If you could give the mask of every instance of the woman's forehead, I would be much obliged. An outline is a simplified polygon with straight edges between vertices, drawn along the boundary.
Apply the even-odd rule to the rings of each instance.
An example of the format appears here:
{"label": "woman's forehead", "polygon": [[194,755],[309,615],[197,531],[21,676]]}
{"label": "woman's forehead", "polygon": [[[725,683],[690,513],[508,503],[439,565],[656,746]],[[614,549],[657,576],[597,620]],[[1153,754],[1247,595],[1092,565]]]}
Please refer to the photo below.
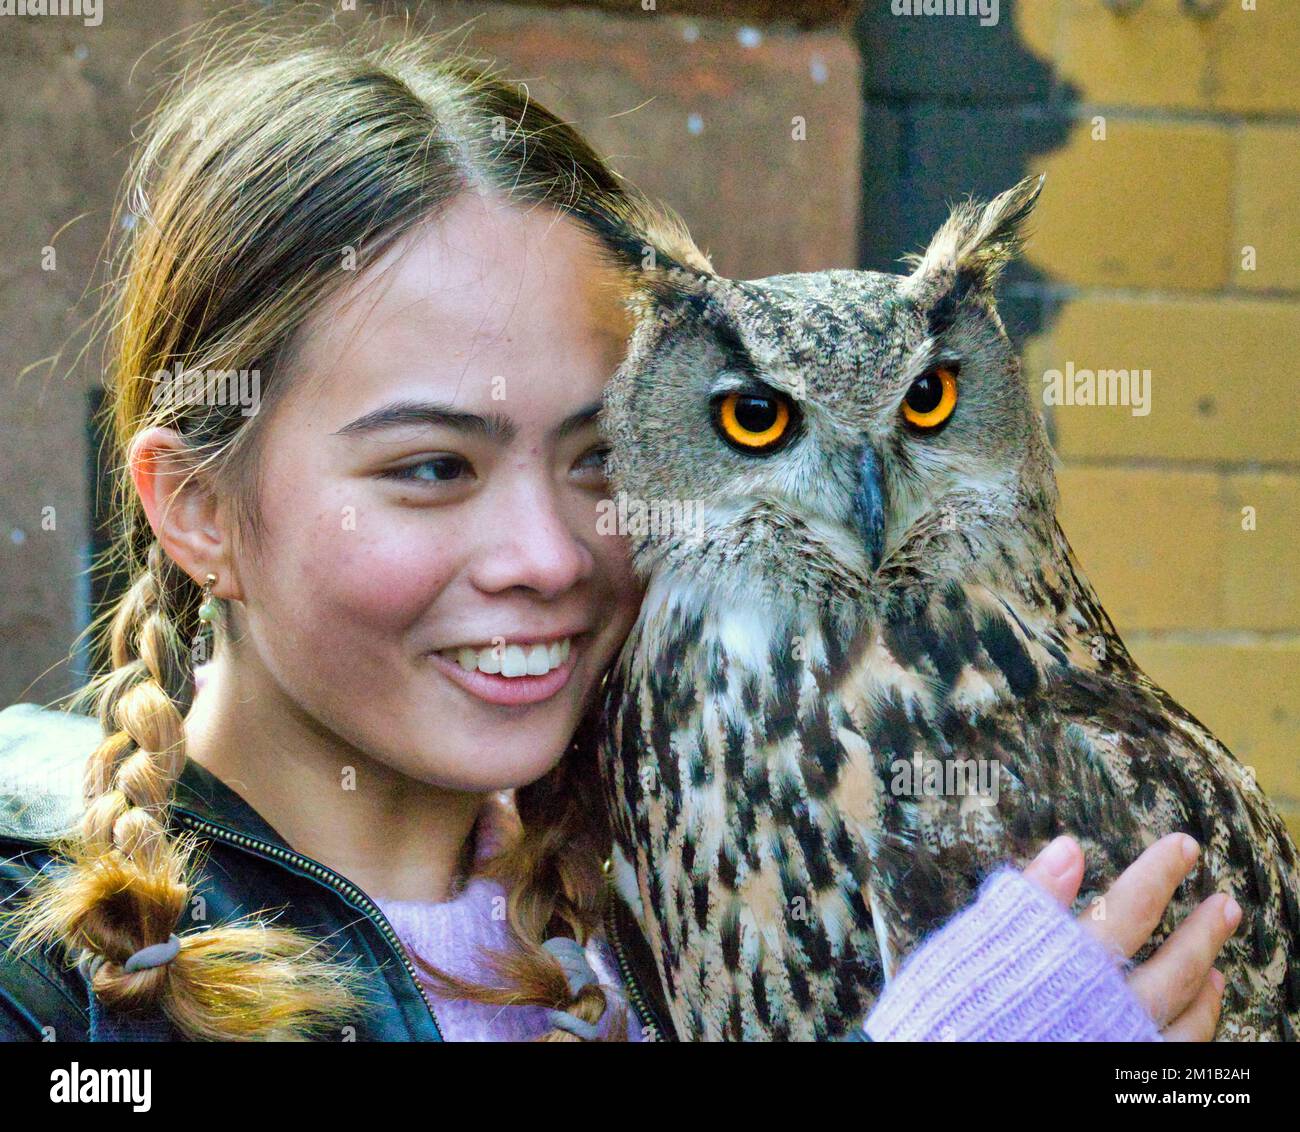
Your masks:
{"label": "woman's forehead", "polygon": [[476,402],[482,393],[498,398],[515,381],[533,390],[544,377],[561,367],[578,388],[604,382],[622,358],[631,324],[622,297],[621,276],[584,227],[548,208],[525,209],[467,194],[453,202],[442,215],[402,236],[378,261],[325,301],[304,323],[294,350],[297,366],[349,400],[383,388],[428,386]]}

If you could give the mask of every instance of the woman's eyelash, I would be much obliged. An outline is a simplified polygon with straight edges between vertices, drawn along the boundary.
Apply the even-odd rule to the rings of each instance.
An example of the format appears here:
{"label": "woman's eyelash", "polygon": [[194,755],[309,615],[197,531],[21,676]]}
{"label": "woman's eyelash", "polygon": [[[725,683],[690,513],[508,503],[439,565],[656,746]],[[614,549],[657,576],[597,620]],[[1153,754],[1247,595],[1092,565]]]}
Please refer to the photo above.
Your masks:
{"label": "woman's eyelash", "polygon": [[[402,481],[435,483],[446,482],[459,478],[463,472],[470,470],[468,462],[458,456],[439,456],[430,458],[399,468],[387,470],[381,473],[383,477]],[[441,465],[442,471],[451,471],[455,474],[427,476],[416,474],[422,469]]]}
{"label": "woman's eyelash", "polygon": [[[429,458],[398,468],[384,470],[381,477],[405,482],[428,483],[445,483],[462,478],[465,473],[472,473],[472,469],[465,459],[459,456],[446,455]],[[586,452],[577,462],[577,467],[594,467],[603,471],[611,451],[607,444]],[[436,469],[433,475],[420,474],[422,469]]]}
{"label": "woman's eyelash", "polygon": [[589,460],[595,459],[598,463],[598,467],[604,468],[610,455],[610,447],[607,445],[603,445],[592,449],[579,458],[577,463],[580,465]]}

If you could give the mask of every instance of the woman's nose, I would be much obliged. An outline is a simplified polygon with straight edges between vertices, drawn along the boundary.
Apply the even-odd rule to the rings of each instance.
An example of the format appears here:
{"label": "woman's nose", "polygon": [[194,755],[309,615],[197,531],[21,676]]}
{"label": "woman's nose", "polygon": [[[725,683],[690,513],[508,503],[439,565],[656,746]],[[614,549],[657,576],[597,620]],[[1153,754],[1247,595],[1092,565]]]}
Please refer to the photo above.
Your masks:
{"label": "woman's nose", "polygon": [[559,596],[592,574],[595,560],[587,545],[580,539],[572,517],[568,519],[561,512],[555,491],[545,484],[529,484],[493,494],[495,498],[483,501],[487,506],[480,526],[481,544],[474,581],[484,592],[497,593],[514,588],[526,588],[545,598]]}

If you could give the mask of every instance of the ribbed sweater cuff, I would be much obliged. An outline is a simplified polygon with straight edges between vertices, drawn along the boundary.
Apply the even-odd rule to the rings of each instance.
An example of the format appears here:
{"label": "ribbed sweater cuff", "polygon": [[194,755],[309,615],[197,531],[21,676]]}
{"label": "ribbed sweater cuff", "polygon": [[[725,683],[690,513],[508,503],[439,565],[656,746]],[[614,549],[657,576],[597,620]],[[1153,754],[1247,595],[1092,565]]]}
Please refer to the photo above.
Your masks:
{"label": "ribbed sweater cuff", "polygon": [[1052,897],[1013,869],[1003,868],[985,880],[976,902],[921,944],[887,986],[864,1028],[873,1041],[1160,1041],[1159,1032],[1128,987],[1118,960],[1072,918]]}

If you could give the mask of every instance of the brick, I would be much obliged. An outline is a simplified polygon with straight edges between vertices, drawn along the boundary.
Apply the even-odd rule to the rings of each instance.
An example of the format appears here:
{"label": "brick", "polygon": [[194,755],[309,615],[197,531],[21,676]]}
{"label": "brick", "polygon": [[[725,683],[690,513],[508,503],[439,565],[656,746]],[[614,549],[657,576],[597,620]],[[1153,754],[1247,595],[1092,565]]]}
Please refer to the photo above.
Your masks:
{"label": "brick", "polygon": [[[80,675],[68,666],[69,653],[89,614],[87,391],[101,380],[99,341],[78,357],[86,338],[75,329],[93,313],[104,276],[102,258],[112,202],[129,157],[125,141],[138,114],[140,94],[158,79],[158,57],[141,58],[141,49],[203,16],[202,4],[185,0],[164,13],[104,4],[102,25],[88,28],[78,18],[3,18],[0,34],[0,69],[6,89],[0,143],[0,241],[5,261],[0,270],[0,366],[4,393],[0,408],[0,706],[22,699],[47,703],[75,688]],[[55,249],[55,270],[42,270],[42,248]],[[42,529],[44,507],[54,507],[55,530]],[[133,86],[128,77],[136,60],[140,63]]]}
{"label": "brick", "polygon": [[[1121,368],[1151,369],[1151,413],[1136,418],[1128,407],[1062,406],[1053,409],[1057,448],[1064,457],[1165,458],[1204,461],[1300,461],[1300,430],[1288,378],[1275,396],[1261,400],[1261,375],[1271,374],[1300,354],[1300,303],[1286,300],[1191,299],[1170,301],[1086,298],[1065,303],[1049,333],[1051,343],[1034,354],[1050,368],[1064,371],[1068,361],[1077,369]],[[1030,387],[1043,391],[1043,369],[1028,373]]]}
{"label": "brick", "polygon": [[1057,50],[1062,79],[1082,101],[1115,105],[1191,108],[1207,104],[1206,85],[1214,35],[1222,35],[1216,19],[1208,33],[1206,23],[1189,17],[1180,0],[1146,0],[1137,10],[1123,14],[1114,13],[1099,3],[1067,4],[1062,17]]}
{"label": "brick", "polygon": [[1080,101],[1098,104],[1241,112],[1292,111],[1300,107],[1300,92],[1293,79],[1294,60],[1300,53],[1300,27],[1288,5],[1262,2],[1254,12],[1243,11],[1237,0],[1230,0],[1209,18],[1194,18],[1180,0],[1147,0],[1134,11],[1118,15],[1099,3],[1069,3],[1062,5],[1056,50],[1062,84]]}
{"label": "brick", "polygon": [[1121,633],[1142,629],[1174,629],[1219,626],[1222,618],[1224,516],[1218,477],[1211,473],[1066,467],[1058,473],[1061,496],[1059,518],[1079,561]]}
{"label": "brick", "polygon": [[1300,844],[1300,806],[1294,805],[1278,806],[1293,842]]}
{"label": "brick", "polygon": [[[764,29],[742,44],[735,25],[716,20],[685,21],[659,11],[624,17],[572,9],[551,13],[477,4],[464,10],[441,7],[432,23],[436,30],[460,27],[468,11],[479,13],[470,39],[475,51],[496,59],[507,78],[526,78],[532,95],[575,125],[637,186],[677,207],[721,273],[742,277],[855,265],[859,248],[860,148],[860,64],[848,33]],[[804,118],[807,139],[792,139],[792,118]]]}
{"label": "brick", "polygon": [[906,154],[904,143],[903,114],[891,104],[867,100],[862,106],[862,154],[859,247],[858,267],[888,272],[900,272],[899,257],[919,240],[908,203],[900,189],[900,175],[905,166]]}
{"label": "brick", "polygon": [[1054,280],[1077,285],[1175,290],[1216,290],[1226,283],[1232,212],[1233,142],[1227,130],[1215,125],[1135,122],[1112,113],[1106,120],[1106,140],[1093,140],[1091,118],[1075,124],[1065,144],[1030,166],[1047,172],[1048,179],[1035,215],[1028,253],[1030,261]]}
{"label": "brick", "polygon": [[1295,60],[1300,57],[1300,24],[1294,4],[1260,1],[1253,12],[1244,12],[1238,3],[1226,3],[1217,23],[1211,83],[1214,107],[1243,113],[1292,112],[1300,111],[1300,85],[1295,82]]}
{"label": "brick", "polygon": [[1051,63],[1055,72],[1054,59],[1058,49],[1057,44],[1061,25],[1063,0],[1012,0],[1011,17],[1018,36],[1034,55]]}
{"label": "brick", "polygon": [[[1238,287],[1254,290],[1300,290],[1300,257],[1295,253],[1300,246],[1300,128],[1276,126],[1253,126],[1245,128],[1239,141],[1236,220],[1234,246],[1233,280]],[[1241,248],[1248,245],[1255,249],[1255,270],[1243,270]]]}
{"label": "brick", "polygon": [[1255,644],[1201,643],[1175,643],[1150,639],[1135,639],[1129,642],[1131,652],[1147,674],[1216,734],[1243,764],[1254,767],[1259,785],[1295,818],[1300,810],[1300,644],[1263,642]]}
{"label": "brick", "polygon": [[[1296,570],[1297,536],[1300,531],[1300,474],[1250,473],[1227,477],[1227,511],[1224,544],[1224,621],[1229,627],[1262,630],[1300,630],[1300,571]],[[1253,508],[1254,530],[1243,529],[1245,507]]]}

